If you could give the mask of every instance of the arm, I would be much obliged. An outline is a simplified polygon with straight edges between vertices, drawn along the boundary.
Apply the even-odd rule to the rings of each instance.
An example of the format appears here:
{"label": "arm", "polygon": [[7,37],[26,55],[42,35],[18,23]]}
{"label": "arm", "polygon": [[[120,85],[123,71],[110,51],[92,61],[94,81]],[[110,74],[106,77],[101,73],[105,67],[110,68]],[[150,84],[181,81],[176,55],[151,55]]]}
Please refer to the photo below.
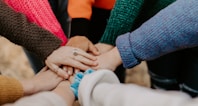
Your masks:
{"label": "arm", "polygon": [[36,24],[41,27],[47,30],[53,34],[57,37],[62,40],[62,45],[65,45],[67,41],[67,39],[61,27],[61,26],[55,16],[49,4],[48,0],[15,0],[4,0],[5,2],[17,12],[23,13],[27,18],[28,20],[29,21]]}
{"label": "arm", "polygon": [[39,93],[26,97],[22,98],[14,103],[12,104],[7,104],[3,106],[72,106],[72,105],[74,101],[74,95],[70,88],[70,83],[67,81],[62,81],[53,91],[49,92],[43,92]]}
{"label": "arm", "polygon": [[74,35],[79,35],[84,36],[88,35],[89,29],[89,24],[92,13],[92,5],[94,4],[95,0],[81,0],[83,1],[75,0],[68,0],[68,13],[72,20],[71,23],[71,37],[76,36]]}
{"label": "arm", "polygon": [[51,52],[61,46],[61,41],[52,34],[49,32],[43,29],[32,23],[29,23],[24,15],[15,12],[4,3],[2,2],[4,1],[0,0],[0,15],[1,13],[0,22],[0,35],[4,36],[5,37],[11,41],[17,44],[21,45],[27,49],[35,53],[44,60]]}
{"label": "arm", "polygon": [[105,43],[113,45],[115,45],[115,41],[117,37],[118,36],[124,33],[131,31],[133,25],[135,20],[139,14],[140,11],[144,2],[144,0],[117,0],[113,9],[111,12],[110,19],[109,17],[108,23],[105,30],[103,35],[100,41],[101,43]]}
{"label": "arm", "polygon": [[53,89],[64,79],[60,77],[59,77],[53,72],[49,70],[45,70],[48,68],[43,68],[38,74],[31,79],[21,80],[19,81],[15,79],[3,76],[0,76],[0,92],[1,90],[0,97],[0,104],[9,103],[13,102],[22,97],[23,96],[25,96],[37,93],[43,91],[48,91]]}
{"label": "arm", "polygon": [[197,20],[198,14],[197,7],[198,1],[196,0],[187,1],[183,0],[178,0],[160,12],[152,18],[146,22],[140,27],[138,29],[131,33],[127,33],[117,38],[116,45],[120,53],[125,68],[130,68],[140,63],[141,60],[151,60],[156,58],[162,55],[178,50],[193,47],[198,46],[198,38],[197,34],[198,26],[198,18]]}
{"label": "arm", "polygon": [[85,106],[149,106],[174,106],[186,106],[190,104],[198,104],[197,100],[193,102],[193,99],[192,99],[187,95],[183,93],[179,92],[169,91],[162,91],[152,90],[148,88],[146,88],[131,84],[120,84],[117,77],[116,77],[114,73],[108,70],[99,70],[91,74],[85,76],[82,80],[79,87],[79,102]]}

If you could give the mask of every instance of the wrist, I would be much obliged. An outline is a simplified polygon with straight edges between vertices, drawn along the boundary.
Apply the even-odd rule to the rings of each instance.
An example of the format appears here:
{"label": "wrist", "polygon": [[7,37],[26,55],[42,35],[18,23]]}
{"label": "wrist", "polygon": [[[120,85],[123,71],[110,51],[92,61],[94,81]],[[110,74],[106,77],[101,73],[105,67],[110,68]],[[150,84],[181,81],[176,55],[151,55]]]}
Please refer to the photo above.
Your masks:
{"label": "wrist", "polygon": [[72,106],[73,102],[75,99],[74,95],[70,88],[70,84],[68,81],[64,81],[62,82],[52,91],[61,97],[63,99],[65,99],[63,100],[67,102],[66,103],[70,106]]}
{"label": "wrist", "polygon": [[25,97],[27,95],[30,95],[36,92],[35,87],[31,80],[22,80],[24,81],[20,81],[22,85]]}
{"label": "wrist", "polygon": [[110,54],[113,54],[112,57],[113,55],[112,59],[113,57],[112,66],[113,66],[117,67],[122,64],[122,62],[120,54],[117,48],[118,47],[114,47],[110,52]]}

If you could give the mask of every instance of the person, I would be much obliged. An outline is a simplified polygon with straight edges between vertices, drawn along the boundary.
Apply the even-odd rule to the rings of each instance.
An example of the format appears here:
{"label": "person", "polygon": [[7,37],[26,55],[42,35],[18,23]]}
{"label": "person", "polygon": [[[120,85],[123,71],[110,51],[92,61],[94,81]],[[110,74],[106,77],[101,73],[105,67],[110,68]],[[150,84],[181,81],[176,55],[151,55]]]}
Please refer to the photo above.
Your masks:
{"label": "person", "polygon": [[54,90],[50,91],[41,92],[33,95],[24,97],[20,99],[13,103],[5,104],[2,106],[19,106],[23,105],[34,106],[72,106],[72,105],[74,101],[75,100],[74,95],[71,89],[70,88],[70,82],[66,80],[59,83],[59,84]]}
{"label": "person", "polygon": [[[196,47],[198,43],[197,32],[198,27],[196,15],[198,11],[196,10],[198,1],[192,1],[178,0],[171,5],[166,8],[162,10],[156,15],[152,18],[143,24],[137,29],[131,33],[127,33],[118,37],[116,43],[116,47],[107,53],[99,56],[97,60],[99,64],[96,68],[107,68],[115,71],[115,67],[123,62],[124,68],[131,68],[138,64],[143,60],[147,60],[149,61],[157,58],[161,56],[177,50],[188,48]],[[197,96],[196,72],[192,73],[192,71],[186,70],[184,71],[182,70],[183,75],[178,74],[178,76],[183,78],[179,83],[184,86],[185,91],[193,97]],[[191,58],[190,55],[185,58]],[[188,61],[181,61],[185,63]]]}
{"label": "person", "polygon": [[5,37],[16,44],[21,45],[30,51],[34,52],[38,57],[44,60],[45,60],[50,53],[54,50],[60,47],[62,43],[62,41],[48,31],[41,28],[35,24],[28,21],[27,18],[23,14],[19,13],[16,12],[5,4],[3,0],[0,0],[0,15],[1,13],[0,22],[0,35]]}
{"label": "person", "polygon": [[[162,9],[168,5],[175,1],[176,0],[151,0],[146,1],[138,0],[130,0],[126,1],[122,0],[121,1],[117,1],[109,19],[109,23],[108,23],[102,38],[99,43],[98,46],[99,51],[107,51],[111,48],[114,48],[110,46],[115,44],[115,39],[121,34],[123,34],[129,31],[132,31],[140,26],[143,22],[151,17],[161,9]],[[197,70],[196,65],[197,67],[197,55],[196,57],[197,52],[197,48],[193,48],[191,49],[187,49],[180,51],[171,53],[160,57],[154,60],[150,61],[147,62],[150,76],[151,76],[151,83],[153,88],[157,88],[171,90],[169,89],[176,90],[180,90],[180,89],[185,91],[189,88],[191,88],[193,84],[195,85],[197,81],[193,81],[193,80],[197,80],[196,76],[187,78],[189,81],[182,85],[179,85],[180,81],[185,80],[185,70],[189,70],[192,71],[188,74],[194,74]],[[191,57],[185,58],[183,57],[188,57],[185,55],[191,55]],[[188,61],[188,63],[184,63],[182,60]],[[181,89],[180,86],[184,86]],[[104,45],[106,44],[111,44],[109,45]],[[132,17],[133,18],[128,18],[128,17]],[[194,76],[192,75],[187,75],[190,76]]]}
{"label": "person", "polygon": [[28,19],[30,22],[35,23],[45,29],[49,31],[60,39],[61,39],[62,43],[61,45],[65,45],[67,41],[67,38],[62,29],[60,24],[53,13],[53,12],[48,1],[49,0],[41,0],[43,1],[37,0],[39,1],[31,0],[33,1],[27,0],[4,0],[4,2],[17,12],[23,13]]}
{"label": "person", "polygon": [[[169,105],[180,106],[196,106],[198,103],[198,99],[196,98],[193,99],[188,95],[181,92],[173,91],[169,91],[155,90],[148,88],[147,88],[132,84],[121,84],[118,79],[117,77],[112,71],[104,69],[101,69],[101,70],[90,73],[83,76],[79,84],[79,85],[80,86],[75,89],[79,91],[78,94],[78,100],[80,104],[80,105],[87,106],[141,106],[165,106]],[[2,106],[19,106],[23,105],[34,106],[45,106],[43,105],[52,106],[71,106],[74,101],[74,93],[70,87],[71,86],[69,82],[70,81],[62,81],[54,90],[46,92],[39,93],[34,95],[23,98],[22,98],[14,103],[10,104],[6,104]],[[76,78],[77,74],[75,77]]]}
{"label": "person", "polygon": [[[31,79],[23,80],[19,80],[9,77],[1,75],[0,76],[0,85],[1,85],[0,89],[1,93],[0,96],[1,100],[0,101],[0,105],[7,103],[10,103],[15,101],[24,96],[31,95],[39,92],[52,90],[53,89],[62,81],[63,81],[63,78],[58,76],[57,74],[49,70],[47,70],[47,67],[44,67],[40,72]],[[50,82],[49,80],[50,77]]]}
{"label": "person", "polygon": [[[109,1],[103,0],[97,0],[91,1],[93,0],[88,0],[80,2],[75,0],[68,0],[68,9],[67,7],[68,14],[71,19],[71,25],[70,29],[71,29],[69,37],[71,38],[77,36],[84,36],[88,39],[94,44],[98,42],[101,37],[107,23],[108,17],[109,19],[110,12],[114,5],[115,1],[116,0],[107,0]],[[119,77],[119,79],[123,82],[124,82],[125,74],[125,69],[121,66],[120,66],[116,69],[119,70],[124,70],[122,71],[115,71]],[[76,47],[82,46],[81,40],[80,38],[77,44],[77,42],[73,44],[70,43],[66,45],[73,45],[74,47],[78,46]]]}
{"label": "person", "polygon": [[[12,102],[18,99],[24,95],[28,95],[40,92],[40,91],[44,91],[51,90],[61,81],[67,79],[68,79],[69,76],[66,75],[62,77],[61,78],[60,74],[63,74],[62,71],[56,70],[56,72],[49,70],[46,71],[46,68],[44,68],[43,71],[39,72],[42,74],[37,74],[33,79],[21,81],[20,82],[11,78],[2,76],[0,76],[0,83],[1,87],[0,88],[1,92],[0,96],[1,98],[0,102],[1,104],[5,103]],[[85,66],[84,64],[88,64],[93,62],[88,61],[97,57],[91,56],[93,55],[88,54],[84,51],[77,48],[66,46],[65,46],[58,49],[59,50],[65,50],[67,51],[67,55],[64,56],[68,59],[65,60],[66,64],[67,65],[81,69],[81,68],[78,67],[86,68],[90,68]],[[76,57],[73,52],[73,50],[78,50],[78,54]],[[57,56],[56,60],[61,58]],[[65,70],[63,71],[65,72],[67,71]],[[50,77],[50,82],[49,80]],[[55,50],[54,52],[56,52]]]}
{"label": "person", "polygon": [[[54,50],[59,49],[61,50],[59,51],[63,51],[64,48],[68,48],[60,45],[63,44],[61,43],[63,42],[51,33],[50,32],[39,27],[35,24],[28,21],[24,15],[20,13],[17,13],[9,7],[1,0],[0,1],[0,11],[1,15],[0,20],[0,35],[5,37],[14,43],[20,45],[24,47],[30,51],[34,52],[40,58],[44,61]],[[61,71],[59,75],[63,77],[67,77],[68,75],[68,73],[64,71]],[[85,70],[84,69],[89,66],[86,66],[84,64],[82,68],[82,63],[80,67],[77,68]],[[92,45],[90,44],[91,49],[93,47],[93,43]],[[70,52],[72,53],[73,49],[71,49]],[[94,60],[96,58],[90,57]],[[68,49],[65,49],[65,51],[68,51]],[[52,62],[53,64],[53,61],[51,61],[48,63]],[[87,62],[89,62],[88,65],[90,62],[91,60]]]}
{"label": "person", "polygon": [[71,30],[70,37],[77,36],[75,35],[81,36],[85,36],[89,39],[94,43],[97,43],[101,36],[103,32],[106,25],[107,21],[106,21],[109,17],[110,12],[114,5],[115,1],[116,0],[107,0],[109,1],[103,0],[89,0],[78,2],[80,1],[74,0],[68,0],[68,9],[67,9],[69,17],[71,18]]}
{"label": "person", "polygon": [[[27,17],[29,21],[35,23],[45,29],[49,31],[63,41],[61,45],[65,45],[67,41],[67,38],[60,24],[54,14],[48,2],[48,0],[39,1],[21,0],[5,0],[3,1],[16,11],[22,13]],[[32,68],[35,73],[38,73],[40,69],[44,66],[44,61],[41,59],[36,55],[30,51],[29,51],[24,48],[24,51],[26,55],[27,56]]]}
{"label": "person", "polygon": [[164,8],[175,1],[176,0],[150,0],[146,1],[140,0],[117,0],[115,4],[113,9],[112,10],[107,24],[103,34],[100,40],[99,41],[96,45],[96,46],[100,52],[104,53],[112,49],[115,45],[116,38],[120,35],[136,29],[147,20],[153,16],[162,9]]}

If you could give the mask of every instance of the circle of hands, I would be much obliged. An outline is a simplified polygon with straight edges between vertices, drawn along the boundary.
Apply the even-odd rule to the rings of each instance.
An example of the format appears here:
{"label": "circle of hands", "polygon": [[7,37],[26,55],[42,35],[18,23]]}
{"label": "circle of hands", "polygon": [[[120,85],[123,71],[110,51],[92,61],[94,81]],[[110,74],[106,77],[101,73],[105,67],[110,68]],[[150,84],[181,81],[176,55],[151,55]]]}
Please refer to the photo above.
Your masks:
{"label": "circle of hands", "polygon": [[114,60],[112,54],[107,51],[109,51],[114,48],[113,47],[113,46],[106,44],[99,43],[94,45],[90,40],[83,36],[76,36],[71,38],[70,38],[68,42],[65,46],[62,46],[56,50],[49,56],[48,57],[45,62],[47,67],[61,77],[65,78],[63,79],[68,79],[68,78],[76,73],[81,71],[85,71],[88,69],[98,70],[99,69],[108,69],[113,71],[115,70],[117,66],[115,65],[114,64]]}
{"label": "circle of hands", "polygon": [[[74,99],[72,90],[71,92],[70,86],[73,82],[73,80],[75,73],[79,72],[83,72],[87,70],[88,69],[92,69],[96,71],[99,69],[108,69],[113,71],[115,70],[117,66],[121,64],[121,62],[118,62],[115,55],[116,53],[112,49],[116,48],[111,45],[100,43],[94,45],[94,44],[85,37],[83,36],[77,36],[70,38],[66,46],[62,46],[55,50],[49,55],[45,61],[46,67],[45,67],[29,81],[23,81],[24,85],[30,85],[24,89],[25,93],[23,94],[28,95],[33,94],[42,91],[52,91],[60,95],[64,98],[64,97],[67,98],[66,95],[71,94],[70,96]],[[29,83],[32,82],[31,84]]]}

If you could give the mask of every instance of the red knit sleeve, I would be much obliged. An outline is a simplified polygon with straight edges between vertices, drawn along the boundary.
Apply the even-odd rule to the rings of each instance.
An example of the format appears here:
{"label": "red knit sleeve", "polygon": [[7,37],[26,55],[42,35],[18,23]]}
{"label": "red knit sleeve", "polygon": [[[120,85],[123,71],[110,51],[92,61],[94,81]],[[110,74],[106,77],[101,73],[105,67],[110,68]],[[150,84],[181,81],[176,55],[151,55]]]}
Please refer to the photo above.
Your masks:
{"label": "red knit sleeve", "polygon": [[62,45],[66,44],[67,40],[67,39],[62,29],[60,24],[56,18],[49,4],[48,0],[3,0],[16,11],[25,14],[29,21],[35,23],[43,28],[47,30],[56,36],[60,39],[62,40]]}

